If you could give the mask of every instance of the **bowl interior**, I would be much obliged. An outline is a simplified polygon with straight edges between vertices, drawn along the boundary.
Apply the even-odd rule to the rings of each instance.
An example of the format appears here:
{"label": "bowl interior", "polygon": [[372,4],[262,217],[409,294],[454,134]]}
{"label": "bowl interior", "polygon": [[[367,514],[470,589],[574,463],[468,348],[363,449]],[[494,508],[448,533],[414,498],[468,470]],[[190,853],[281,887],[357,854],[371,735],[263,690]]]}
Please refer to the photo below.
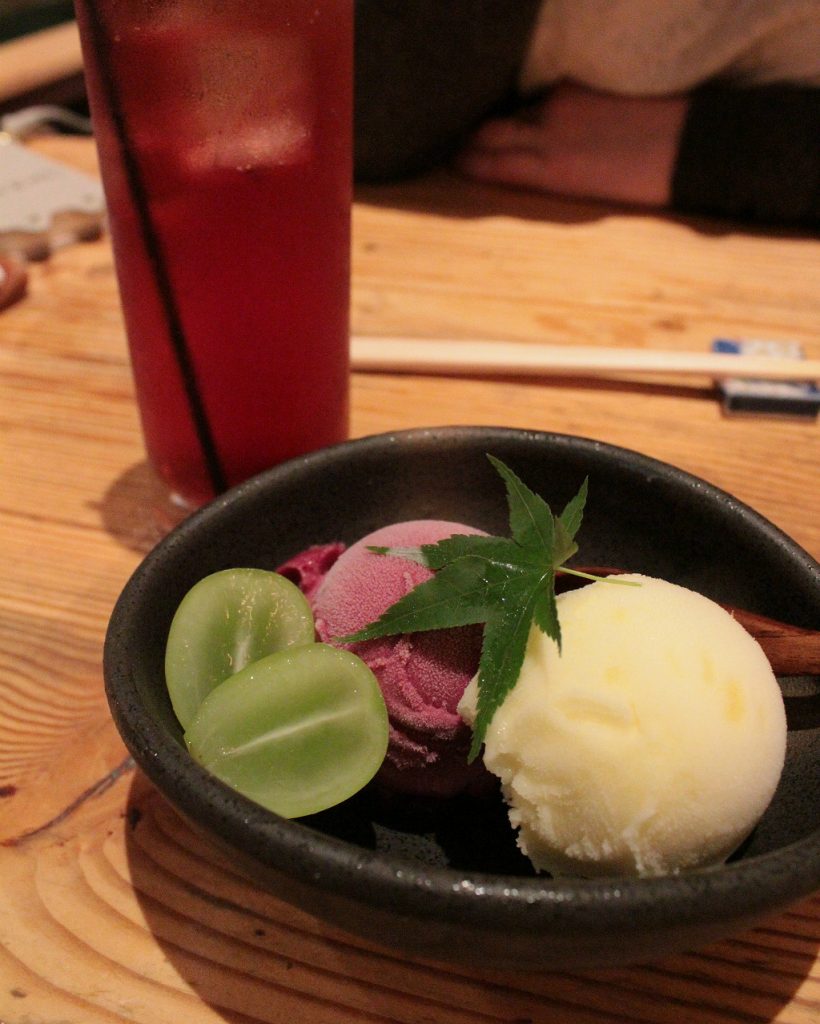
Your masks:
{"label": "bowl interior", "polygon": [[[184,523],[151,553],[127,586],[112,617],[106,648],[106,685],[114,719],[140,765],[184,813],[263,860],[277,857],[272,848],[295,835],[311,857],[337,862],[353,851],[360,864],[413,865],[441,881],[476,873],[524,881],[533,872],[518,853],[501,802],[450,801],[443,812],[398,800],[391,802],[368,789],[341,807],[298,823],[286,823],[239,798],[208,777],[188,757],[165,690],[163,671],[164,644],[172,615],[185,592],[205,574],[237,565],[273,568],[311,544],[338,541],[351,543],[377,527],[406,519],[446,517],[496,533],[508,533],[504,485],[485,457],[488,452],[503,460],[555,509],[560,509],[588,476],[589,495],[576,563],[616,565],[681,583],[718,600],[810,628],[820,620],[820,568],[809,556],[772,525],[728,495],[683,472],[637,454],[580,438],[495,428],[444,428],[377,436],[327,449],[272,470],[229,492]],[[805,811],[820,798],[816,766],[820,749],[816,696],[810,699],[815,715],[806,714],[805,686],[792,680],[791,715],[786,769],[770,809],[735,859],[742,864],[811,841],[816,863],[819,844],[812,816]]]}

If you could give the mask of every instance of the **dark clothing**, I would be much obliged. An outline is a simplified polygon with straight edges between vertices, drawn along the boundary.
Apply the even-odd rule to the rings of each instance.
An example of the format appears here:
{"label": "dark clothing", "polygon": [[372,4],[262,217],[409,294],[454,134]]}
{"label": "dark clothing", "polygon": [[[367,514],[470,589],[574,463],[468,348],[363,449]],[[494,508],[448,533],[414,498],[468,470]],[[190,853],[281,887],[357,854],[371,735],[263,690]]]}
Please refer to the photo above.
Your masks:
{"label": "dark clothing", "polygon": [[419,173],[448,158],[482,120],[491,115],[509,111],[517,97],[517,77],[541,0],[357,0],[355,30],[355,169],[360,181],[379,181]]}
{"label": "dark clothing", "polygon": [[[451,157],[484,118],[510,113],[533,98],[518,93],[517,82],[541,0],[356,0],[355,113],[355,170],[359,181],[383,181],[420,173]],[[678,210],[764,223],[816,227],[820,222],[820,89],[782,86],[739,87],[717,82],[693,92],[672,184],[672,207]]]}
{"label": "dark clothing", "polygon": [[820,90],[785,86],[732,87],[726,84],[706,86],[694,92],[682,137],[673,180],[672,205],[683,212],[701,212],[744,220],[817,227],[820,223]]}

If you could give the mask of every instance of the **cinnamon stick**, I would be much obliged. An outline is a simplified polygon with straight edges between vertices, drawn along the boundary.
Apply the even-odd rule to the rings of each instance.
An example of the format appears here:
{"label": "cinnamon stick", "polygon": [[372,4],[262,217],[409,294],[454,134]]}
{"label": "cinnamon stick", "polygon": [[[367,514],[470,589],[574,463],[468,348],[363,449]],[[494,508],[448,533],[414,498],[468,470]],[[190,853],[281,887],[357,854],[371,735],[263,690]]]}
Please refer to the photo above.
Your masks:
{"label": "cinnamon stick", "polygon": [[[820,631],[808,629],[781,622],[759,614],[723,604],[725,609],[758,641],[767,657],[775,674],[783,675],[820,674]],[[589,581],[570,574],[559,573],[556,582],[556,592],[564,592],[584,585]],[[601,566],[572,567],[597,576],[621,575],[627,570]]]}

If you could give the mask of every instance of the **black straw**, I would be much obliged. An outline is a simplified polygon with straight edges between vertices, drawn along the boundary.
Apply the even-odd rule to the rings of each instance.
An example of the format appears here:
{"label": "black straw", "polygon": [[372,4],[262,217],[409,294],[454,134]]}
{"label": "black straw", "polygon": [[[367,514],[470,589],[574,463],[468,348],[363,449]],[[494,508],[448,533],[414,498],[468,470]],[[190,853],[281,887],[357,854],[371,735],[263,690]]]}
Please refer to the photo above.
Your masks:
{"label": "black straw", "polygon": [[94,48],[98,58],[103,87],[106,91],[112,118],[122,153],[124,169],[135,204],[145,249],[152,267],[165,317],[173,350],[183,382],[185,393],[212,487],[217,495],[227,489],[227,483],[218,454],[215,440],[197,384],[195,371],[171,285],[161,242],[151,218],[146,191],[137,159],[128,142],[126,119],[108,57],[108,45],[94,0],[87,0],[88,19]]}

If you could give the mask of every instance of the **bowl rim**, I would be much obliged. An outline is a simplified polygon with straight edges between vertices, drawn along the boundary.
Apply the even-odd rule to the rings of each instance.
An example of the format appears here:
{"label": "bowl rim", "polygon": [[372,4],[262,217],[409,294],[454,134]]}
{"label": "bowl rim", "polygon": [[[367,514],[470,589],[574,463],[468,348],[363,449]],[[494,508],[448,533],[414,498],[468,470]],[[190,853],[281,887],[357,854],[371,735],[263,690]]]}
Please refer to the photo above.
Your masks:
{"label": "bowl rim", "polygon": [[[251,494],[273,487],[279,478],[294,471],[308,472],[319,462],[391,445],[436,441],[462,442],[491,437],[585,449],[629,463],[632,470],[655,473],[724,503],[780,548],[784,548],[820,581],[820,565],[774,524],[727,492],[690,473],[642,453],[594,439],[559,433],[503,427],[447,426],[370,434],[292,459],[239,484],[189,516],[150,551],[128,579],[112,611],[104,646],[105,689],[112,717],[130,753],[148,777],[193,826],[211,832],[254,862],[330,893],[381,901],[385,906],[432,919],[441,913],[445,902],[448,916],[507,928],[525,910],[529,928],[544,920],[577,924],[580,908],[585,908],[600,923],[623,921],[640,907],[664,908],[678,920],[711,920],[722,913],[737,917],[737,891],[744,891],[743,917],[763,913],[773,904],[781,905],[811,895],[820,885],[820,828],[791,844],[749,858],[654,878],[609,877],[593,879],[514,876],[418,864],[411,860],[363,847],[318,831],[298,820],[284,819],[229,788],[196,763],[144,709],[127,655],[143,583],[155,574],[169,548],[188,544],[202,527]],[[239,851],[231,833],[241,826],[250,842]],[[693,901],[693,890],[702,898]]]}

